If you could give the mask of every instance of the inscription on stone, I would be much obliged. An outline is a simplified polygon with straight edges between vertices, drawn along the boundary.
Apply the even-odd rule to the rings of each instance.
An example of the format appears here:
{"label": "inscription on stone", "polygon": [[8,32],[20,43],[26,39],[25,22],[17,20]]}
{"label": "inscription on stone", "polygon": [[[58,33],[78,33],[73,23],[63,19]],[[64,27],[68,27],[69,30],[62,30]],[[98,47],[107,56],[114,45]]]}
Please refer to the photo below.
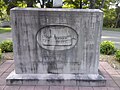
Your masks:
{"label": "inscription on stone", "polygon": [[40,46],[45,49],[50,50],[64,50],[69,49],[75,46],[78,40],[78,35],[76,31],[72,28],[68,26],[60,25],[48,25],[43,27],[38,31],[36,37],[37,35],[37,41]]}

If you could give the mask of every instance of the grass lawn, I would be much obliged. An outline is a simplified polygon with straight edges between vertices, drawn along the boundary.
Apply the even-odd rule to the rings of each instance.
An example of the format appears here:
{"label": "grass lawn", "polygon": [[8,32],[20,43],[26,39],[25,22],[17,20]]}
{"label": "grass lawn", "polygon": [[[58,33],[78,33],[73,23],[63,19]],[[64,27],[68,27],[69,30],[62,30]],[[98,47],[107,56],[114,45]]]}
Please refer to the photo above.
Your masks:
{"label": "grass lawn", "polygon": [[103,27],[103,30],[110,31],[119,31],[120,33],[120,28],[109,28]]}
{"label": "grass lawn", "polygon": [[3,33],[7,32],[11,32],[11,28],[9,27],[0,27],[0,34]]}

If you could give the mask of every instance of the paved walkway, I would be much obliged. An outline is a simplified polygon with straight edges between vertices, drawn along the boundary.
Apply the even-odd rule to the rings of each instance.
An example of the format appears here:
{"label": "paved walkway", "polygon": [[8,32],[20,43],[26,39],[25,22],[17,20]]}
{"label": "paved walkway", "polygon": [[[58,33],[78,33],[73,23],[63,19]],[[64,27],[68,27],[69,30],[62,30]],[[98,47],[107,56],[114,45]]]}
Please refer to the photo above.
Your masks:
{"label": "paved walkway", "polygon": [[81,87],[75,86],[77,87],[63,86],[7,86],[5,80],[5,78],[9,75],[12,70],[14,70],[14,66],[13,62],[14,64],[13,60],[8,60],[10,61],[7,61],[0,66],[0,90],[120,90],[120,70],[116,70],[111,67],[107,62],[100,62],[100,66],[99,68],[100,70],[106,78],[107,80],[107,82],[106,87]]}

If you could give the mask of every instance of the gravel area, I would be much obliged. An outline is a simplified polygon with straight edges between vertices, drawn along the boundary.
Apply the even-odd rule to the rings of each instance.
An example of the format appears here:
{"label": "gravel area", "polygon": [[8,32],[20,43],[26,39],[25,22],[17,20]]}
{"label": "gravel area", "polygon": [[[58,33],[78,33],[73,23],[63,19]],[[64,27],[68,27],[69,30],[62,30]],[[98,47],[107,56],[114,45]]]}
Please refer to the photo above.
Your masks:
{"label": "gravel area", "polygon": [[113,68],[118,69],[120,70],[120,61],[117,61],[114,55],[100,55],[100,61],[104,61],[109,63]]}

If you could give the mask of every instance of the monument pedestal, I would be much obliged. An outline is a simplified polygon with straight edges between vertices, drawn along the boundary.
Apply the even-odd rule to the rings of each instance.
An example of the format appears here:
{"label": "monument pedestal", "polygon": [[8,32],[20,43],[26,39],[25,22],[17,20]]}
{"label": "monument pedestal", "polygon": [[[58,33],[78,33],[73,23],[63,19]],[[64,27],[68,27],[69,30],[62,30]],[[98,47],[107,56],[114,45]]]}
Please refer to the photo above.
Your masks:
{"label": "monument pedestal", "polygon": [[6,81],[7,81],[7,85],[49,85],[47,86],[52,85],[67,86],[89,86],[87,87],[92,86],[105,86],[106,82],[105,84],[106,81],[102,75],[98,74],[16,74],[14,70],[7,78]]}
{"label": "monument pedestal", "polygon": [[37,8],[13,8],[11,11],[11,21],[13,40],[14,61],[15,63],[15,72],[13,72],[8,76],[6,80],[8,85],[66,85],[93,86],[104,86],[105,84],[105,80],[101,75],[100,76],[98,71],[99,59],[99,47],[100,43],[103,17],[103,13],[101,10],[95,9],[66,9],[44,8],[39,9]]}

